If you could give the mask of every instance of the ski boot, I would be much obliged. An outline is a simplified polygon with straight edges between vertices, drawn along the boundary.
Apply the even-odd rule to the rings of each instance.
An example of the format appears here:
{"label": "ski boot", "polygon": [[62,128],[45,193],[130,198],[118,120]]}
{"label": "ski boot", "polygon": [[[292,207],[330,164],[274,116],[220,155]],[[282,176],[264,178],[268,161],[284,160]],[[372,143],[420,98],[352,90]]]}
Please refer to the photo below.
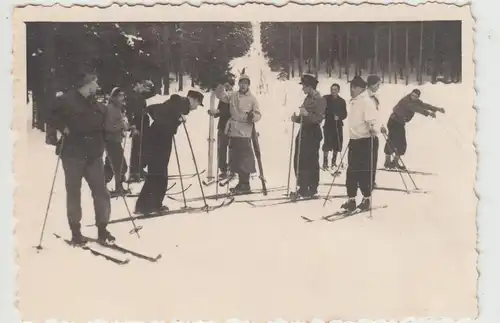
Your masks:
{"label": "ski boot", "polygon": [[371,207],[371,198],[369,197],[364,197],[360,204],[356,207],[360,210],[363,211],[368,211]]}
{"label": "ski boot", "polygon": [[97,239],[100,244],[110,244],[116,241],[115,237],[105,228],[107,227],[99,227],[98,230],[98,237]]}
{"label": "ski boot", "polygon": [[395,168],[401,171],[406,171],[407,169],[405,166],[400,164],[401,163],[396,163],[395,166]]}
{"label": "ski boot", "polygon": [[70,227],[72,235],[71,244],[75,245],[76,246],[84,246],[88,241],[88,239],[84,237],[81,233],[80,226],[79,224],[75,225],[70,225]]}
{"label": "ski boot", "polygon": [[122,187],[120,187],[114,191],[110,191],[110,194],[113,199],[113,197],[126,196],[127,194],[131,194],[131,190],[130,189],[126,189]]}
{"label": "ski boot", "polygon": [[138,174],[131,174],[131,176],[130,174],[127,182],[130,183],[140,183],[142,180],[141,176]]}
{"label": "ski boot", "polygon": [[341,209],[346,212],[352,212],[356,210],[356,208],[357,208],[355,199],[351,199],[351,198],[343,204],[341,205]]}
{"label": "ski boot", "polygon": [[230,193],[234,195],[245,194],[252,192],[249,184],[238,183],[235,187],[230,189]]}
{"label": "ski boot", "polygon": [[394,169],[395,167],[395,165],[393,161],[387,160],[386,160],[384,164],[384,168],[389,169]]}

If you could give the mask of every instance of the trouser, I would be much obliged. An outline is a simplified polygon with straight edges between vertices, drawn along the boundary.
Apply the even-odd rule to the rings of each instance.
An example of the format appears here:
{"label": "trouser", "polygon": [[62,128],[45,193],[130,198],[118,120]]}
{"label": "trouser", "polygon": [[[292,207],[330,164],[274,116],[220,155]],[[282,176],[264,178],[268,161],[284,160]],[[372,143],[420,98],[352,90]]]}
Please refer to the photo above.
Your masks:
{"label": "trouser", "polygon": [[387,124],[388,135],[388,139],[385,145],[384,150],[385,155],[392,155],[394,152],[397,156],[401,156],[405,154],[407,149],[407,144],[406,135],[405,124],[397,121],[390,117]]}
{"label": "trouser", "polygon": [[[298,180],[298,185],[301,191],[304,192],[308,191],[317,192],[320,176],[319,153],[322,137],[321,129],[319,125],[314,125],[310,126],[302,126],[302,127],[296,137],[295,143],[294,166],[295,174]],[[299,154],[299,146],[300,148],[300,157]]]}
{"label": "trouser", "polygon": [[106,187],[105,180],[103,162],[101,157],[90,160],[79,158],[63,156],[61,159],[65,175],[66,196],[67,210],[67,216],[70,228],[74,232],[80,231],[80,223],[82,218],[81,195],[82,178],[85,178],[91,191],[94,206],[95,216],[95,220],[97,227],[106,227],[109,221],[111,209],[110,200],[110,195]]}
{"label": "trouser", "polygon": [[136,211],[147,212],[161,208],[167,190],[168,182],[168,166],[171,154],[173,137],[170,138],[166,138],[165,145],[157,148],[147,153],[146,158],[146,163],[148,168],[148,172],[145,176],[145,181],[136,203]]}
{"label": "trouser", "polygon": [[144,159],[142,155],[144,154],[143,148],[145,144],[145,139],[150,126],[149,127],[150,120],[149,116],[144,113],[142,123],[142,129],[136,129],[140,131],[140,134],[132,137],[131,143],[130,164],[130,175],[137,176],[142,176],[144,173],[144,168],[146,165]]}
{"label": "trouser", "polygon": [[373,138],[369,138],[355,139],[351,139],[349,143],[348,161],[348,165],[346,177],[346,185],[348,197],[352,198],[356,197],[358,186],[364,197],[370,197],[373,189],[373,185],[376,171],[376,164],[377,160],[375,151],[378,151],[378,138]]}
{"label": "trouser", "polygon": [[112,141],[106,141],[106,158],[104,168],[105,169],[106,183],[110,182],[114,176],[115,182],[115,189],[120,188],[123,181],[128,168],[126,160],[125,160],[123,147],[122,147],[120,142]]}
{"label": "trouser", "polygon": [[337,123],[336,124],[325,126],[323,128],[323,135],[324,139],[322,147],[323,152],[333,151],[335,153],[341,152],[343,143],[343,127]]}
{"label": "trouser", "polygon": [[221,172],[223,173],[227,172],[228,168],[228,154],[229,138],[227,134],[225,134],[224,129],[219,129],[217,134],[218,138],[217,140],[218,146],[218,166]]}

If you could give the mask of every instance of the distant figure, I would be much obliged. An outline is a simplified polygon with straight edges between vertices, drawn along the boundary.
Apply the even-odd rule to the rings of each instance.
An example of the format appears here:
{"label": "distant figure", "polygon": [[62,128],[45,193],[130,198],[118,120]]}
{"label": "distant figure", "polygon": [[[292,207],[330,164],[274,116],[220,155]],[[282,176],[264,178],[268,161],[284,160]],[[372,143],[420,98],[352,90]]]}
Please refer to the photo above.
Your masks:
{"label": "distant figure", "polygon": [[[384,167],[390,169],[396,168],[397,169],[405,170],[405,167],[399,163],[400,157],[406,153],[407,147],[405,124],[409,122],[414,116],[417,113],[434,118],[436,118],[436,112],[446,113],[445,112],[444,108],[439,108],[426,103],[420,100],[421,91],[415,88],[411,93],[402,98],[393,109],[393,111],[387,123],[388,135],[388,139],[384,148],[384,152],[386,156],[385,160]],[[394,153],[394,160],[390,159]]]}
{"label": "distant figure", "polygon": [[328,170],[328,155],[329,151],[333,151],[331,163],[331,167],[334,168],[337,166],[337,155],[341,152],[343,144],[343,122],[347,117],[346,101],[341,97],[339,96],[340,84],[334,83],[330,89],[330,94],[324,96],[326,102],[325,121],[323,127],[323,134],[324,140],[322,148],[323,154],[323,169]]}

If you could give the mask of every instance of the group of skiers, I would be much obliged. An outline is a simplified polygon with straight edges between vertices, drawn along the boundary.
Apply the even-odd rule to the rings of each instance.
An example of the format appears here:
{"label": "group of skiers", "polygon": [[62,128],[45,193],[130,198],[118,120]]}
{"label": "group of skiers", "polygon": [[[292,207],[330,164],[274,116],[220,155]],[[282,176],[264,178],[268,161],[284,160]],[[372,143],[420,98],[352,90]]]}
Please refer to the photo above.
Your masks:
{"label": "group of skiers", "polygon": [[[185,122],[187,114],[203,105],[204,94],[191,90],[185,98],[174,93],[164,103],[147,106],[145,93],[150,93],[153,85],[150,81],[138,80],[130,89],[113,88],[105,105],[97,101],[95,95],[99,87],[97,74],[83,73],[72,89],[63,94],[53,108],[48,123],[50,127],[58,130],[62,135],[56,145],[64,168],[67,196],[67,216],[74,244],[84,244],[86,240],[81,233],[81,182],[84,177],[92,193],[99,241],[112,242],[114,238],[107,229],[111,210],[110,199],[112,193],[118,196],[128,193],[123,186],[128,168],[130,182],[145,180],[135,206],[136,213],[146,214],[168,210],[163,201],[168,185],[168,166],[178,127]],[[301,83],[305,97],[298,114],[291,115],[291,121],[301,125],[295,140],[294,166],[298,189],[295,196],[311,199],[317,195],[320,175],[319,152],[323,150],[323,168],[337,168],[338,156],[342,151],[344,121],[348,118],[349,136],[346,181],[348,200],[341,207],[347,210],[371,208],[371,194],[375,186],[379,141],[378,136],[380,131],[386,137],[385,154],[385,168],[402,168],[398,160],[406,151],[405,124],[411,120],[415,113],[436,117],[436,111],[444,113],[444,109],[425,104],[419,99],[421,92],[416,89],[399,101],[389,118],[387,128],[380,123],[379,102],[376,94],[381,83],[379,76],[371,75],[365,81],[357,75],[350,82],[349,114],[346,102],[339,94],[340,86],[334,83],[330,88],[330,94],[323,96],[317,91],[318,80],[314,76],[306,74],[301,77]],[[208,109],[208,115],[219,118],[217,137],[218,166],[220,171],[218,181],[237,176],[238,184],[230,190],[234,194],[244,194],[251,191],[250,175],[256,173],[254,148],[251,144],[256,124],[262,117],[257,99],[250,91],[250,78],[243,72],[238,79],[238,89],[234,90],[235,83],[232,77],[221,80],[215,91],[219,102],[217,109]],[[129,130],[132,144],[129,168],[124,156],[124,147]],[[105,185],[115,177],[115,191],[110,193]],[[356,198],[358,187],[363,195],[363,201],[356,206]],[[333,152],[329,166],[329,151]],[[106,164],[102,163],[106,151]]]}

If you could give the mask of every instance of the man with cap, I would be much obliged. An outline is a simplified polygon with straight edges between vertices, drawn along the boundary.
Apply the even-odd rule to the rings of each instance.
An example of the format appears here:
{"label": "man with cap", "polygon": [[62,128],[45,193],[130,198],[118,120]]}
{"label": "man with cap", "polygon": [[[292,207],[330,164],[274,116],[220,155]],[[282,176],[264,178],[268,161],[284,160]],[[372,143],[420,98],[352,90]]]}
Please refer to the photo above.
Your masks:
{"label": "man with cap", "polygon": [[148,172],[145,176],[145,182],[142,188],[135,206],[135,213],[148,214],[168,211],[168,207],[163,206],[163,201],[168,185],[168,167],[172,148],[173,140],[178,128],[181,123],[185,122],[185,117],[199,106],[203,106],[203,95],[197,91],[190,90],[185,98],[175,94],[171,95],[169,99],[160,104],[151,105],[148,109],[153,121],[149,130],[146,134],[146,138],[144,148],[144,161],[148,168]]}
{"label": "man with cap", "polygon": [[81,191],[82,177],[86,180],[91,191],[94,203],[95,219],[98,232],[98,240],[103,243],[113,242],[115,239],[107,230],[110,214],[110,195],[106,187],[103,160],[103,155],[105,147],[105,128],[106,108],[95,100],[95,95],[99,87],[97,76],[91,73],[83,73],[78,75],[75,87],[64,94],[51,112],[49,124],[63,134],[61,146],[59,151],[65,175],[67,214],[69,225],[72,235],[72,242],[77,245],[84,245],[87,241],[81,233],[82,210],[81,205]]}
{"label": "man with cap", "polygon": [[323,152],[323,168],[328,170],[328,155],[329,151],[333,151],[331,165],[332,169],[336,167],[337,155],[341,152],[343,143],[343,122],[347,117],[346,101],[339,95],[340,85],[334,82],[330,89],[330,94],[324,96],[326,102],[325,121],[323,127],[324,140],[322,148]]}
{"label": "man with cap", "polygon": [[[218,165],[220,172],[219,176],[219,180],[224,180],[228,175],[228,152],[229,138],[225,131],[226,125],[230,117],[230,107],[229,103],[224,101],[220,100],[218,106],[216,110],[208,110],[208,114],[215,117],[215,118],[219,118],[217,129],[218,129],[217,136],[217,150]],[[225,91],[230,94],[233,90],[234,83],[234,79],[228,76],[224,82],[225,83],[218,86],[224,89],[219,89],[218,92]]]}
{"label": "man with cap", "polygon": [[[420,100],[421,91],[415,88],[411,93],[402,98],[393,109],[393,111],[387,123],[388,134],[386,144],[384,148],[384,152],[386,156],[385,160],[384,167],[390,169],[395,168],[404,170],[406,168],[399,163],[400,156],[404,155],[407,149],[405,125],[414,117],[415,113],[417,113],[434,118],[436,118],[436,112],[446,113],[445,112],[444,108],[439,108],[426,103]],[[394,160],[390,159],[394,153]]]}
{"label": "man with cap", "polygon": [[127,101],[126,108],[127,116],[133,131],[131,132],[132,140],[130,156],[129,182],[140,182],[144,175],[144,163],[141,156],[144,143],[144,138],[150,126],[150,118],[146,111],[147,104],[146,101],[146,96],[151,90],[153,86],[152,81],[142,80],[134,83],[132,89],[126,93]]}
{"label": "man with cap", "polygon": [[319,172],[320,168],[319,161],[319,153],[321,141],[323,138],[320,125],[324,118],[326,106],[326,101],[316,89],[318,81],[314,76],[306,74],[301,77],[302,90],[306,96],[302,104],[299,108],[299,115],[292,115],[291,122],[300,123],[301,127],[297,135],[295,142],[294,167],[297,178],[299,188],[296,193],[298,197],[310,198],[316,195],[319,182]]}
{"label": "man with cap", "polygon": [[[349,127],[349,132],[350,136],[348,158],[348,166],[346,176],[346,185],[348,200],[340,207],[347,211],[354,211],[357,207],[361,210],[367,210],[371,208],[371,196],[373,189],[373,173],[376,169],[374,164],[375,160],[374,151],[373,147],[375,142],[374,138],[377,137],[378,129],[377,110],[375,101],[366,90],[367,83],[359,76],[355,76],[350,83],[351,98],[350,102]],[[359,187],[363,196],[362,202],[357,206],[356,201],[357,191]]]}
{"label": "man with cap", "polygon": [[250,174],[256,173],[255,158],[252,145],[252,134],[254,123],[261,119],[261,114],[257,100],[254,95],[250,92],[250,79],[243,70],[238,82],[239,90],[227,93],[224,88],[219,86],[216,91],[216,95],[219,100],[229,104],[230,117],[226,125],[225,132],[229,138],[229,164],[230,172],[238,174],[239,182],[234,188],[231,188],[231,193],[236,194],[242,194],[250,192]]}
{"label": "man with cap", "polygon": [[[367,79],[367,93],[372,100],[374,101],[377,111],[380,111],[379,106],[380,106],[380,102],[376,93],[377,93],[379,89],[381,84],[381,80],[379,76],[375,75],[369,75]],[[372,144],[373,152],[373,165],[374,169],[373,173],[373,187],[376,187],[376,171],[378,162],[379,144],[379,140],[378,136],[373,137],[373,146]],[[384,134],[388,133],[384,125],[381,125],[381,132]]]}

